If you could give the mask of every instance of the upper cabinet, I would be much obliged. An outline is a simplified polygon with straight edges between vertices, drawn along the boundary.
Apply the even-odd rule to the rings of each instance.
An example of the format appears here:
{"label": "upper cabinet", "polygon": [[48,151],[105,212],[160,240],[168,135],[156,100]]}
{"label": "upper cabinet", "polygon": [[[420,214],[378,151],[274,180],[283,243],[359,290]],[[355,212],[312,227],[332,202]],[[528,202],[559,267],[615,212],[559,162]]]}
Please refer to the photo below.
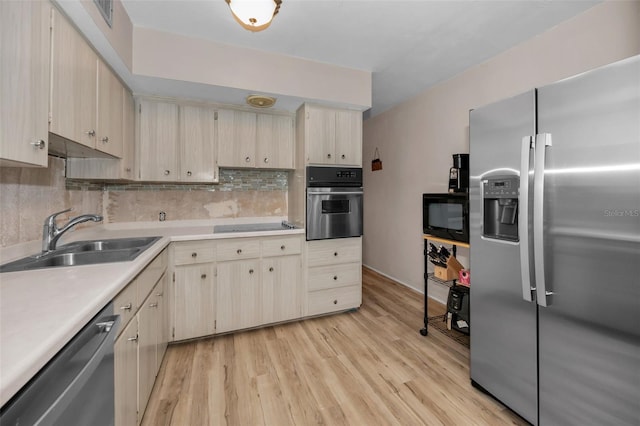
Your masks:
{"label": "upper cabinet", "polygon": [[189,105],[150,99],[140,99],[138,106],[138,122],[137,157],[139,161],[139,179],[145,181],[196,182],[217,182],[218,178],[215,155],[216,151],[216,111],[209,107]]}
{"label": "upper cabinet", "polygon": [[0,100],[3,124],[0,128],[0,166],[47,166],[48,122],[49,76],[50,14],[51,7],[48,2],[30,1],[14,2],[0,1],[0,89]]}
{"label": "upper cabinet", "polygon": [[96,83],[98,58],[93,50],[69,22],[57,10],[53,8],[52,25],[51,66],[51,91],[50,132],[91,148],[96,148],[96,118],[97,90]]}
{"label": "upper cabinet", "polygon": [[283,115],[261,114],[236,110],[218,110],[218,166],[223,167],[285,169],[294,169],[294,121],[292,117]]}
{"label": "upper cabinet", "polygon": [[122,157],[123,149],[123,87],[119,80],[102,60],[98,60],[97,79],[98,94],[97,103],[97,128],[96,149],[118,158]]}
{"label": "upper cabinet", "polygon": [[306,164],[335,165],[362,166],[362,113],[357,111],[333,109],[310,105],[304,105],[301,110],[305,118],[305,127],[304,131],[306,158]]}

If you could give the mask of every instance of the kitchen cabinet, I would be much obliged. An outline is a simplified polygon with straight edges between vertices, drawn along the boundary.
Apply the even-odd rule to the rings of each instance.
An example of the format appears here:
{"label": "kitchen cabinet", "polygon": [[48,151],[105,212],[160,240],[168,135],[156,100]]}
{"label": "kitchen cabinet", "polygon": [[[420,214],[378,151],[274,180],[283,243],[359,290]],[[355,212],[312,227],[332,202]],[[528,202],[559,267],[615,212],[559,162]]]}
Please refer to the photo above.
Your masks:
{"label": "kitchen cabinet", "polygon": [[217,149],[216,124],[216,112],[213,108],[187,105],[181,105],[179,121],[180,135],[179,143],[180,147],[180,175],[179,180],[185,182],[218,182],[216,158]]}
{"label": "kitchen cabinet", "polygon": [[129,426],[138,424],[138,419],[137,417],[138,409],[137,405],[138,397],[138,324],[137,317],[134,316],[115,341],[114,348],[114,375],[115,397],[115,426]]}
{"label": "kitchen cabinet", "polygon": [[37,166],[46,167],[48,159],[48,114],[50,79],[49,80],[50,64],[49,54],[50,46],[50,21],[51,5],[47,2],[11,2],[1,1],[0,6],[0,49],[1,53],[0,66],[2,70],[0,76],[2,120],[4,124],[0,128],[0,166]]}
{"label": "kitchen cabinet", "polygon": [[136,179],[135,168],[135,104],[132,94],[124,86],[120,89],[122,92],[122,104],[120,110],[120,114],[122,118],[122,153],[120,159],[112,158],[67,158],[66,165],[66,177],[78,179],[132,180]]}
{"label": "kitchen cabinet", "polygon": [[333,109],[305,104],[297,113],[304,114],[304,127],[303,132],[305,140],[306,164],[362,166],[362,113],[357,111]]}
{"label": "kitchen cabinet", "polygon": [[218,165],[221,167],[256,167],[256,160],[255,156],[257,124],[255,113],[232,110],[221,110],[218,111],[218,132],[219,137],[218,152]]}
{"label": "kitchen cabinet", "polygon": [[179,180],[178,161],[178,104],[142,99],[138,102],[138,133],[136,157],[139,161],[139,179],[145,181],[175,181]]}
{"label": "kitchen cabinet", "polygon": [[262,322],[266,324],[298,318],[302,317],[302,297],[303,291],[301,284],[301,257],[298,255],[277,257],[263,258],[262,263],[261,307],[262,315]]}
{"label": "kitchen cabinet", "polygon": [[306,315],[316,315],[345,310],[359,307],[362,302],[362,274],[361,270],[362,254],[362,240],[360,236],[356,238],[349,238],[311,241],[307,242],[307,274],[308,290],[306,308]]}
{"label": "kitchen cabinet", "polygon": [[102,60],[98,59],[97,79],[98,91],[97,106],[98,104],[97,117],[97,127],[96,149],[118,158],[122,157],[123,147],[123,99],[124,93],[122,84],[109,68]]}
{"label": "kitchen cabinet", "polygon": [[50,116],[49,131],[55,134],[93,149],[96,147],[96,116],[97,94],[96,82],[98,58],[96,54],[83,38],[68,21],[54,7],[52,14],[51,73],[51,83]]}
{"label": "kitchen cabinet", "polygon": [[139,359],[138,374],[138,388],[139,412],[143,413],[152,390],[155,379],[156,373],[157,344],[159,315],[158,310],[158,303],[155,296],[151,294],[141,306],[137,316],[138,318],[138,355]]}
{"label": "kitchen cabinet", "polygon": [[172,340],[183,340],[215,334],[216,328],[216,297],[215,274],[215,242],[204,240],[206,241],[180,242],[172,244],[174,262],[173,303],[173,331]]}
{"label": "kitchen cabinet", "polygon": [[283,115],[259,114],[250,112],[229,110],[218,110],[219,143],[218,148],[218,166],[223,167],[284,169],[294,169],[294,122],[292,117]]}
{"label": "kitchen cabinet", "polygon": [[222,332],[242,329],[260,325],[262,316],[259,284],[260,280],[260,263],[258,258],[249,260],[221,262],[217,264],[217,300],[221,302],[217,305],[216,320],[216,332]]}

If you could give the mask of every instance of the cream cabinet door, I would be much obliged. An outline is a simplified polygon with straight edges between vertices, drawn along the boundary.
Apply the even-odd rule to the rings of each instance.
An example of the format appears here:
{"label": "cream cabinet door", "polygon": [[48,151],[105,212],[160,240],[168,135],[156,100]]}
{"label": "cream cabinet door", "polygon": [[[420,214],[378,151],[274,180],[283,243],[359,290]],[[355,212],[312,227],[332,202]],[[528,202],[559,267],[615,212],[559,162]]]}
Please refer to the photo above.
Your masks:
{"label": "cream cabinet door", "polygon": [[138,365],[138,325],[137,318],[134,317],[116,340],[114,346],[114,376],[115,398],[115,426],[131,426],[137,424],[137,416]]}
{"label": "cream cabinet door", "polygon": [[159,369],[169,341],[169,303],[168,299],[169,295],[168,290],[168,275],[166,272],[158,282],[152,293],[156,297],[156,301],[158,304],[158,312],[157,317],[158,321],[157,332],[157,343],[156,366],[156,376]]}
{"label": "cream cabinet door", "polygon": [[138,148],[135,154],[139,160],[139,176],[140,180],[157,181],[179,181],[178,142],[178,105],[170,103],[148,100],[140,100],[138,107],[139,128],[138,141]]}
{"label": "cream cabinet door", "polygon": [[255,151],[256,141],[256,113],[228,110],[218,110],[218,165],[222,167],[256,167]]}
{"label": "cream cabinet door", "polygon": [[307,163],[314,164],[335,164],[335,111],[329,109],[307,106],[306,111],[306,141]]}
{"label": "cream cabinet door", "polygon": [[143,414],[153,387],[157,370],[158,317],[158,303],[154,294],[152,293],[141,306],[137,315],[138,321],[138,355],[139,359],[138,376],[138,400],[139,404],[138,411]]}
{"label": "cream cabinet door", "polygon": [[135,102],[131,93],[124,87],[122,89],[123,94],[122,121],[122,144],[123,142],[122,158],[119,164],[120,168],[119,177],[123,179],[131,180],[135,179]]}
{"label": "cream cabinet door", "polygon": [[53,9],[51,60],[51,91],[50,132],[92,148],[96,147],[96,123],[97,91],[96,82],[98,57],[92,49],[70,23],[57,10]]}
{"label": "cream cabinet door", "polygon": [[216,291],[214,275],[214,267],[212,263],[175,267],[174,302],[174,340],[181,340],[210,335],[214,334],[216,330],[215,324],[216,318]]}
{"label": "cream cabinet door", "polygon": [[261,289],[262,295],[261,299],[262,303],[262,323],[266,324],[302,317],[303,297],[301,281],[301,257],[297,255],[295,256],[287,256],[264,258],[262,266],[262,282]]}
{"label": "cream cabinet door", "polygon": [[335,163],[341,165],[347,165],[362,166],[362,113],[359,111],[338,110],[336,113],[335,161]]}
{"label": "cream cabinet door", "polygon": [[180,150],[181,154],[180,181],[187,182],[216,182],[218,178],[216,160],[216,127],[215,110],[211,108],[182,105],[180,109]]}
{"label": "cream cabinet door", "polygon": [[261,311],[260,276],[260,259],[251,260],[220,262],[217,266],[217,300],[221,301],[216,308],[216,332],[223,332],[251,327],[261,324],[262,315]]}
{"label": "cream cabinet door", "polygon": [[262,168],[285,169],[294,169],[294,122],[292,117],[284,116],[261,114],[257,114],[257,121],[256,166]]}
{"label": "cream cabinet door", "polygon": [[30,1],[0,1],[0,101],[3,124],[0,128],[0,166],[47,166],[48,156],[48,131],[49,83],[50,17],[51,7],[50,2]]}
{"label": "cream cabinet door", "polygon": [[98,84],[98,93],[97,128],[96,149],[118,158],[122,157],[123,149],[123,86],[110,69],[102,60],[98,59],[98,68],[97,72]]}

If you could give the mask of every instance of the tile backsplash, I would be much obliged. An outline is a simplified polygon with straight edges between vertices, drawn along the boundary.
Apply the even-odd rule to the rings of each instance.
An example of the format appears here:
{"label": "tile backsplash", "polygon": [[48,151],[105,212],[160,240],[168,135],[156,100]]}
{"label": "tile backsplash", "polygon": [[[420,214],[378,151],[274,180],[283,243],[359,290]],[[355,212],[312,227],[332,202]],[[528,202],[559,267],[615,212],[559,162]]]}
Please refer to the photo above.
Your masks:
{"label": "tile backsplash", "polygon": [[161,211],[166,212],[166,220],[186,220],[220,218],[286,216],[288,199],[287,172],[276,170],[220,170],[220,184],[196,184],[190,185],[135,183],[104,183],[65,179],[65,160],[50,156],[48,169],[0,167],[0,248],[41,238],[43,220],[47,215],[71,207],[75,209],[69,214],[61,216],[61,222],[71,216],[87,213],[97,213],[105,216],[105,223],[140,221],[157,221]]}

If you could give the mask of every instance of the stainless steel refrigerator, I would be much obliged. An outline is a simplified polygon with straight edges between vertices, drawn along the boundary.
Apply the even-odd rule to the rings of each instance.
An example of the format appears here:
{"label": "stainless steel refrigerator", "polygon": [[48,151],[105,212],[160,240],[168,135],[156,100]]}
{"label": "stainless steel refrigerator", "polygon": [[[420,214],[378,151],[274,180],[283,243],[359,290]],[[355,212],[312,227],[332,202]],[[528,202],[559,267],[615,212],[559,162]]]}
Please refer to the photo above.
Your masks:
{"label": "stainless steel refrigerator", "polygon": [[640,425],[640,55],[471,111],[470,116],[470,254],[471,283],[470,312],[473,329],[471,335],[471,380],[485,390],[534,425]]}

